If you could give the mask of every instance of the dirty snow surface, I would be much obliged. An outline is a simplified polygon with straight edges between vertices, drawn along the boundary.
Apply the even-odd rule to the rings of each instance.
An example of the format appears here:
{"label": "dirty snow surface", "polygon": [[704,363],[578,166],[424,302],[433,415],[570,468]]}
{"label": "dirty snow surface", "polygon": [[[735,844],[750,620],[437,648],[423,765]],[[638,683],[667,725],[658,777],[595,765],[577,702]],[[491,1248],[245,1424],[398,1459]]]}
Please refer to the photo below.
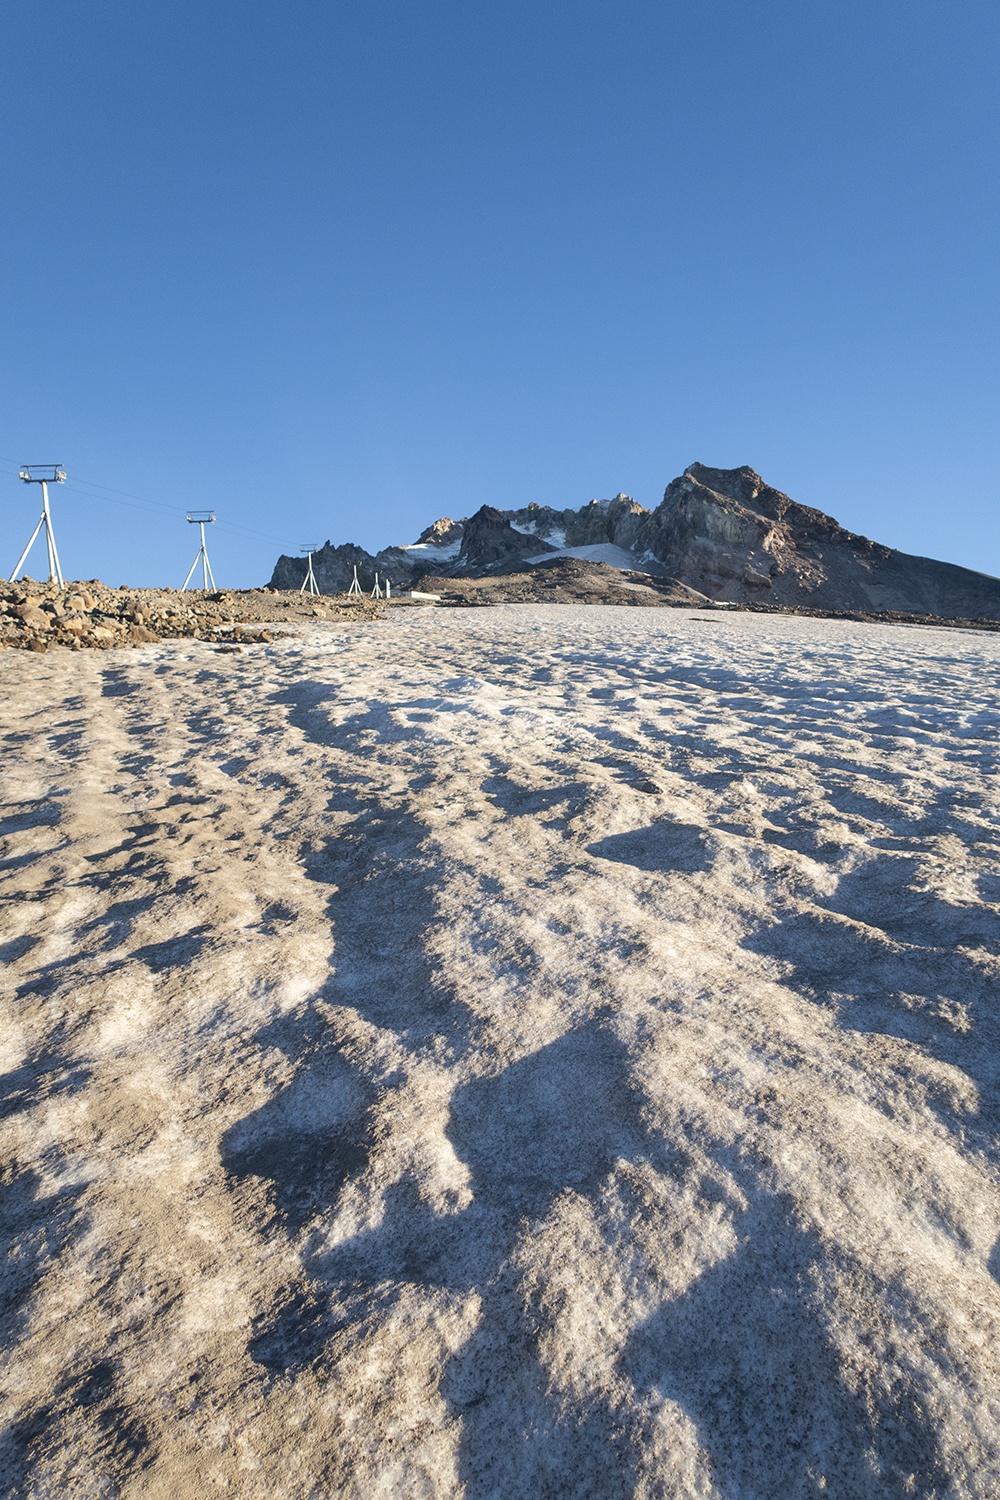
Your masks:
{"label": "dirty snow surface", "polygon": [[123,652],[4,656],[3,1204],[5,1232],[3,1496],[314,1500],[320,1497],[717,1497],[721,1500],[995,1496],[1000,1489],[997,937],[1000,933],[997,637],[762,616],[544,606],[398,613],[368,626],[321,625],[236,655],[180,640]]}

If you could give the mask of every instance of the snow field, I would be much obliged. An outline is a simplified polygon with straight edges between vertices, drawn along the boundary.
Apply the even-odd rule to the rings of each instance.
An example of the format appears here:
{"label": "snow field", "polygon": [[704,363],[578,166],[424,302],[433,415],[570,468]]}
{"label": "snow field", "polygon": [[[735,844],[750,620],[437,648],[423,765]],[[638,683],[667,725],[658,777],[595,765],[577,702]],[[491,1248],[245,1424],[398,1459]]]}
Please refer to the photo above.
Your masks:
{"label": "snow field", "polygon": [[3,949],[8,979],[0,1021],[7,1226],[3,1493],[13,1496],[485,1497],[989,1497],[1000,1489],[997,937],[1000,933],[999,640],[980,634],[690,611],[508,606],[487,610],[403,611],[365,627],[319,626],[234,656],[186,640],[115,653],[4,657]]}

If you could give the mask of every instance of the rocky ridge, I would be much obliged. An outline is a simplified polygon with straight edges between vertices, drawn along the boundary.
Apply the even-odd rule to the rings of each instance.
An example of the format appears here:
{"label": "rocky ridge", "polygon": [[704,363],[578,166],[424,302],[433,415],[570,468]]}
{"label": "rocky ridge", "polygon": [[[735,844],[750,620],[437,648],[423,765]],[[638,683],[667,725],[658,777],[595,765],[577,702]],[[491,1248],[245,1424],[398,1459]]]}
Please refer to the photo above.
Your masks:
{"label": "rocky ridge", "polygon": [[[771,486],[752,468],[718,469],[695,462],[667,486],[661,504],[649,511],[623,493],[576,509],[536,505],[506,510],[486,506],[458,522],[445,517],[425,529],[416,543],[371,554],[354,545],[326,546],[313,556],[320,589],[333,593],[347,588],[356,565],[362,587],[370,590],[376,571],[399,589],[428,578],[472,578],[532,568],[554,551],[610,545],[629,555],[609,559],[639,574],[665,579],[717,602],[753,606],[764,602],[773,607],[970,619],[1000,619],[1000,580],[969,569],[903,553],[842,527],[832,516],[797,502]],[[297,588],[306,574],[304,559],[281,557],[271,577],[272,588]]]}
{"label": "rocky ridge", "polygon": [[506,513],[484,504],[474,516],[465,522],[458,557],[448,573],[455,576],[465,573],[476,576],[505,565],[554,550],[550,543],[536,535],[515,529]]}
{"label": "rocky ridge", "polygon": [[[322,595],[346,593],[352,582],[356,568],[360,584],[366,594],[370,593],[377,573],[380,583],[388,579],[394,587],[409,587],[422,570],[415,568],[405,549],[396,546],[372,555],[356,544],[347,543],[334,546],[328,541],[312,554],[314,575]],[[268,588],[284,591],[297,591],[305,579],[307,564],[305,558],[282,555],[275,566]]]}
{"label": "rocky ridge", "polygon": [[668,486],[662,503],[641,527],[639,542],[670,576],[681,578],[713,598],[727,602],[870,612],[898,612],[941,617],[1000,618],[1000,580],[954,565],[903,553],[845,529],[829,515],[796,502],[770,486],[750,467],[723,471],[695,463]]}

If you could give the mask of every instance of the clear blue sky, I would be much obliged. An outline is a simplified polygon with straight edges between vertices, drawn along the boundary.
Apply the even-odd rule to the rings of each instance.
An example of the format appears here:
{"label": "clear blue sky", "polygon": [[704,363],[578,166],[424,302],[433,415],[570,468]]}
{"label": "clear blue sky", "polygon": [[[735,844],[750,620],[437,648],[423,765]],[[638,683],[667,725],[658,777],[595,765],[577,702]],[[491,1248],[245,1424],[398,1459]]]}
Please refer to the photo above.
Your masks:
{"label": "clear blue sky", "polygon": [[53,493],[65,572],[115,583],[180,582],[198,544],[185,507],[217,506],[212,552],[220,583],[265,582],[277,553],[310,540],[355,540],[371,548],[411,539],[435,516],[531,502],[573,506],[623,489],[651,507],[686,463],[751,464],[776,486],[882,542],[1000,573],[998,375],[1000,11],[994,0],[562,0],[347,0],[116,0],[7,0],[3,17],[0,455],[1,572],[8,572],[34,521],[38,491],[17,482],[19,461],[62,460],[73,481]]}

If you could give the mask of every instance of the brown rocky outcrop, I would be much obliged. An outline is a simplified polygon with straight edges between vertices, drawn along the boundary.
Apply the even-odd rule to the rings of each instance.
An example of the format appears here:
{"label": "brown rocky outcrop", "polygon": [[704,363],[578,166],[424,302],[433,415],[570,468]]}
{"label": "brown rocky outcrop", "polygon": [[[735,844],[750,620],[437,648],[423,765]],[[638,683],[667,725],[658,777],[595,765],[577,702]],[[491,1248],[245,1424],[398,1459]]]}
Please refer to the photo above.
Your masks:
{"label": "brown rocky outcrop", "polygon": [[486,576],[434,576],[424,579],[424,586],[440,596],[442,604],[474,607],[505,603],[601,604],[634,607],[656,607],[666,605],[695,605],[706,601],[693,591],[661,579],[652,579],[602,564],[574,558],[556,556],[535,566],[512,563]]}
{"label": "brown rocky outcrop", "polygon": [[442,517],[426,527],[417,539],[417,544],[429,544],[435,547],[445,547],[461,539],[464,527],[464,521],[454,521],[448,517]]}
{"label": "brown rocky outcrop", "polygon": [[905,554],[847,530],[828,514],[798,503],[770,486],[749,466],[726,471],[694,463],[665,490],[664,500],[639,529],[635,546],[661,565],[665,572],[713,598],[735,603],[756,603],[766,598],[771,604],[845,611],[891,611],[950,618],[1000,618],[1000,580],[954,565]]}
{"label": "brown rocky outcrop", "polygon": [[566,546],[571,547],[606,543],[611,543],[629,551],[634,550],[637,538],[650,513],[624,493],[620,493],[611,500],[594,500],[574,514],[566,529]]}

